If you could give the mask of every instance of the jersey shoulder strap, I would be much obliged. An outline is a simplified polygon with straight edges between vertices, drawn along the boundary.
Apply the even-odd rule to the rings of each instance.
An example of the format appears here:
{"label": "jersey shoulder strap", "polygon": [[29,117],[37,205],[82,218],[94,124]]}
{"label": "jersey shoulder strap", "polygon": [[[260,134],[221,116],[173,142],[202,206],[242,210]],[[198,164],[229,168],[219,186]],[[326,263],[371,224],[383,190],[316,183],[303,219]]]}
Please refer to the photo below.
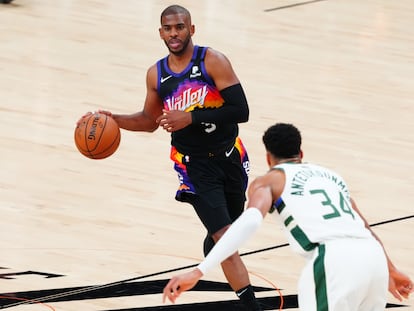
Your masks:
{"label": "jersey shoulder strap", "polygon": [[195,50],[196,50],[194,54],[193,52],[192,62],[203,62],[205,58],[205,57],[208,47],[200,46],[196,46],[198,45],[194,46]]}
{"label": "jersey shoulder strap", "polygon": [[215,86],[215,84],[213,80],[209,75],[207,72],[205,65],[205,60],[208,48],[209,47],[201,46],[197,46],[197,45],[193,48],[195,48],[195,53],[194,51],[193,57],[191,61],[192,65],[192,74],[195,76],[199,70],[202,74],[205,82],[206,81],[209,85]]}

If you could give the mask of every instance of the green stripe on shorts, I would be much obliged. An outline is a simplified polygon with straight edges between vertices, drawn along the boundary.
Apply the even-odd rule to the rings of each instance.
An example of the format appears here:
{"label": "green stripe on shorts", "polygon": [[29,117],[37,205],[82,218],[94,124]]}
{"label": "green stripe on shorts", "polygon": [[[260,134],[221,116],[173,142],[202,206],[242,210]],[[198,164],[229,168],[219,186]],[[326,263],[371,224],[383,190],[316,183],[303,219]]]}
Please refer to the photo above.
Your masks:
{"label": "green stripe on shorts", "polygon": [[325,252],[325,245],[319,245],[318,250],[318,256],[315,260],[313,268],[314,268],[314,276],[315,290],[317,307],[317,311],[329,311],[328,305],[327,292],[326,277],[324,264]]}

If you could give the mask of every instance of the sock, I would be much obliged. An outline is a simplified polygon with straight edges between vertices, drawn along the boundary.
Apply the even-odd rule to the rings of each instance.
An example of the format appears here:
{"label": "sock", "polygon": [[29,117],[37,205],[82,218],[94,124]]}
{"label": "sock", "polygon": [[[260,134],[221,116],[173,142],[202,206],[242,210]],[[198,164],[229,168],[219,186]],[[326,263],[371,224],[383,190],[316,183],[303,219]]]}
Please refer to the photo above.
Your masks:
{"label": "sock", "polygon": [[261,311],[263,310],[260,306],[255,296],[252,286],[249,283],[249,285],[243,288],[236,291],[236,294],[239,298],[242,303],[246,306],[248,310],[253,311]]}

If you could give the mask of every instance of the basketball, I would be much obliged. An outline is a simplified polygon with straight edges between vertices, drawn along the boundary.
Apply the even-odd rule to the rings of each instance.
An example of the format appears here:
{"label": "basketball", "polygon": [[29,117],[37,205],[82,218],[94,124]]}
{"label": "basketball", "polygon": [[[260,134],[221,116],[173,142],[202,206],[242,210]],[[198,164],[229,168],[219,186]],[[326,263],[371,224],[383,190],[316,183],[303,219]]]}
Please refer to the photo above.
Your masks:
{"label": "basketball", "polygon": [[75,129],[74,138],[77,149],[85,156],[91,159],[103,159],[112,155],[119,147],[121,135],[119,126],[114,119],[104,114],[94,113],[82,119],[80,123]]}

